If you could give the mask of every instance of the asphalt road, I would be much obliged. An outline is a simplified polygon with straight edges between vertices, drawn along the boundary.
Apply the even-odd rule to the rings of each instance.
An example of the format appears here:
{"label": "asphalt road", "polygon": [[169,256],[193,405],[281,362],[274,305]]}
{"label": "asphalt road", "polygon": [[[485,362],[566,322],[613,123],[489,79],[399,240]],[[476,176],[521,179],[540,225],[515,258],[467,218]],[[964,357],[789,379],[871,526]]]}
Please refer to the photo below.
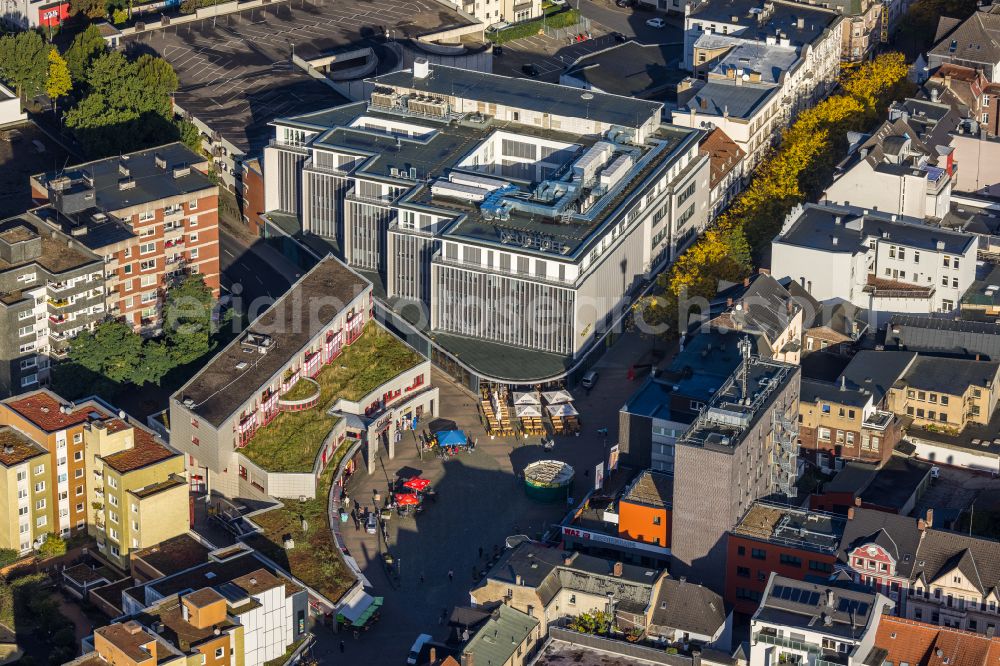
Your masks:
{"label": "asphalt road", "polygon": [[229,233],[220,226],[220,259],[223,287],[235,296],[239,296],[246,306],[260,299],[276,300],[287,290],[299,271],[286,260],[275,250],[261,241],[254,242],[252,247],[241,239]]}
{"label": "asphalt road", "polygon": [[[650,10],[623,8],[617,7],[612,0],[576,0],[575,4],[583,15],[604,26],[609,30],[619,32],[642,43],[668,43],[678,41],[681,37],[681,29],[683,25],[683,17]],[[645,24],[646,20],[654,17],[663,17],[668,24],[662,29],[651,28]]]}

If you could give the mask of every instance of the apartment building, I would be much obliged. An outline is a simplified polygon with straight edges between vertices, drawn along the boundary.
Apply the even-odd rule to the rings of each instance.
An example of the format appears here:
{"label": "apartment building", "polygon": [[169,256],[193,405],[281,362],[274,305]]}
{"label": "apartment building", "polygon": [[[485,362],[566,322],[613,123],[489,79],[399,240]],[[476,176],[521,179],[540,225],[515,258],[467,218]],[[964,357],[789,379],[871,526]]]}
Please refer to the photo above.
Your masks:
{"label": "apartment building", "polygon": [[948,17],[940,17],[936,37],[938,41],[928,53],[928,68],[935,69],[946,63],[981,70],[990,83],[1000,83],[1000,50],[995,39],[1000,29],[1000,14],[995,5],[985,4],[969,17],[963,21]]}
{"label": "apartment building", "polygon": [[240,544],[210,552],[208,561],[176,573],[127,589],[121,593],[124,615],[156,633],[178,649],[197,658],[203,653],[207,662],[227,666],[260,666],[285,654],[287,648],[305,637],[309,598],[306,590],[265,563],[248,547]]}
{"label": "apartment building", "polygon": [[760,272],[733,286],[720,291],[710,305],[715,316],[709,321],[709,326],[716,329],[754,335],[760,341],[767,345],[769,359],[797,365],[800,359],[803,324],[805,314],[803,304],[775,279],[765,272]]}
{"label": "apartment building", "polygon": [[21,104],[19,96],[13,91],[0,83],[0,125],[13,124],[27,120],[27,115],[21,108]]}
{"label": "apartment building", "polygon": [[26,213],[0,222],[0,332],[0,394],[7,396],[35,388],[48,381],[51,363],[66,357],[70,338],[78,332],[90,328],[105,312],[104,260],[68,235],[50,228],[36,215]]}
{"label": "apartment building", "polygon": [[[263,493],[279,497],[314,497],[317,477],[341,445],[361,442],[350,454],[363,450],[363,461],[373,473],[379,449],[394,457],[398,431],[413,428],[413,421],[435,417],[439,406],[437,389],[430,386],[430,362],[373,320],[372,284],[333,256],[326,256],[277,300],[170,398],[170,443],[187,455],[192,483],[229,497],[257,496]],[[306,410],[326,411],[329,428],[311,436],[299,433],[298,456],[275,458],[276,436]],[[340,394],[330,393],[325,384],[344,385]],[[282,397],[297,386],[297,393],[287,398]],[[355,352],[355,343],[367,351]]]}
{"label": "apartment building", "polygon": [[290,646],[306,637],[306,618],[308,599],[306,591],[288,579],[271,571],[248,549],[238,546],[211,552],[210,561],[158,580],[131,588],[123,596],[126,616],[114,623],[96,630],[92,639],[84,641],[85,654],[69,664],[76,666],[112,666],[172,663],[175,656],[185,665],[209,664],[213,666],[260,666],[283,657]]}
{"label": "apartment building", "polygon": [[778,0],[707,0],[685,10],[683,68],[693,75],[678,86],[678,107],[672,114],[672,123],[691,128],[721,128],[746,154],[746,170],[754,169],[787,126],[792,122],[799,112],[821,100],[832,88],[840,73],[842,26],[844,17],[829,9]]}
{"label": "apartment building", "polygon": [[942,219],[949,213],[954,176],[957,170],[950,135],[959,122],[958,114],[947,104],[922,100],[908,99],[901,103],[897,102],[889,109],[889,118],[858,149],[825,193],[825,199],[832,203],[865,207],[888,213],[920,219],[929,218]]}
{"label": "apartment building", "polygon": [[759,608],[751,620],[750,666],[763,666],[776,663],[790,663],[811,666],[834,664],[845,666],[858,666],[871,663],[878,651],[874,650],[882,615],[893,607],[892,601],[878,593],[873,593],[790,579],[772,572]]}
{"label": "apartment building", "polygon": [[538,620],[542,636],[562,620],[584,613],[607,612],[614,616],[617,626],[624,630],[634,628],[644,630],[647,636],[670,643],[692,643],[708,646],[726,635],[732,624],[721,597],[705,587],[669,577],[664,570],[652,571],[646,568],[577,553],[569,553],[526,543],[504,553],[483,579],[470,593],[473,603],[478,607],[500,602]]}
{"label": "apartment building", "polygon": [[[372,100],[274,122],[276,139],[265,151],[266,208],[300,217],[304,232],[335,240],[348,264],[383,283],[387,299],[406,314],[403,305],[424,316],[412,318],[439,352],[475,376],[520,383],[565,372],[565,358],[579,356],[611,326],[630,301],[633,287],[683,250],[707,223],[710,161],[698,152],[701,133],[660,124],[662,104],[540,82],[434,65],[418,60],[413,68],[372,78]],[[531,363],[503,363],[517,348],[539,352]]]}
{"label": "apartment building", "polygon": [[31,180],[34,199],[48,204],[34,212],[104,260],[107,312],[130,323],[137,330],[151,333],[160,330],[164,296],[172,281],[187,274],[200,274],[215,295],[219,296],[218,187],[208,178],[209,161],[179,143],[82,164],[67,170],[34,176]]}
{"label": "apartment building", "polygon": [[[887,460],[902,436],[902,425],[892,410],[885,407],[885,395],[872,387],[872,383],[848,384],[848,372],[841,375],[839,383],[804,378],[801,383],[799,411],[799,454],[825,471],[834,469],[838,462],[853,460],[881,463]],[[860,371],[862,367],[859,362],[850,374]]]}
{"label": "apartment building", "polygon": [[746,175],[745,162],[746,153],[720,129],[716,128],[707,134],[700,144],[700,150],[710,158],[710,219],[715,219],[743,189],[744,179]]}
{"label": "apartment building", "polygon": [[0,426],[0,466],[0,515],[4,516],[0,524],[0,548],[12,549],[24,554],[41,545],[50,533],[56,531],[58,523],[55,517],[57,506],[53,499],[49,452],[18,430],[7,426]]}
{"label": "apartment building", "polygon": [[[86,530],[95,536],[101,553],[123,568],[131,550],[146,547],[185,532],[188,527],[188,505],[183,458],[146,429],[129,420],[125,414],[98,400],[68,403],[47,390],[40,390],[0,402],[0,426],[33,443],[44,452],[46,460],[36,462],[32,470],[33,488],[38,493],[47,493],[46,501],[35,508],[46,508],[45,531],[67,536],[74,531]],[[184,492],[173,490],[179,482]]]}
{"label": "apartment building", "polygon": [[742,518],[752,503],[761,497],[794,497],[797,466],[796,437],[800,372],[797,366],[751,356],[749,339],[741,347],[743,360],[732,375],[703,407],[692,424],[673,444],[675,473],[674,479],[671,551],[674,563],[670,570],[721,592],[724,582],[717,573],[724,570],[726,558],[726,535]]}
{"label": "apartment building", "polygon": [[911,513],[932,482],[932,464],[895,452],[881,466],[877,463],[850,461],[843,463],[836,475],[809,496],[810,509],[846,515],[852,507],[863,507],[903,515]]}
{"label": "apartment building", "polygon": [[787,278],[797,282],[817,301],[843,301],[875,312],[906,313],[955,312],[965,291],[974,283],[978,241],[977,236],[925,224],[920,220],[854,207],[819,204],[808,204],[795,208],[787,217],[781,232],[772,242],[772,273],[779,279]]}
{"label": "apartment building", "polygon": [[1000,361],[982,361],[967,359],[944,358],[920,355],[916,357],[894,384],[888,395],[887,406],[894,413],[908,416],[912,421],[912,427],[949,429],[961,431],[968,425],[984,425],[989,422],[996,408],[998,399],[998,374],[1000,370]]}
{"label": "apartment building", "polygon": [[120,568],[127,568],[131,552],[147,548],[185,533],[190,525],[190,512],[184,456],[169,447],[151,432],[118,418],[94,420],[84,425],[88,468],[90,521],[96,530],[98,549]]}
{"label": "apartment building", "polygon": [[729,534],[725,570],[725,601],[739,613],[752,615],[764,597],[772,573],[798,581],[829,577],[833,574],[846,521],[842,516],[780,504],[758,501],[753,504]]}
{"label": "apartment building", "polygon": [[491,26],[498,23],[517,23],[542,16],[542,0],[448,0],[448,4],[454,5],[458,9],[474,17],[486,26]]}

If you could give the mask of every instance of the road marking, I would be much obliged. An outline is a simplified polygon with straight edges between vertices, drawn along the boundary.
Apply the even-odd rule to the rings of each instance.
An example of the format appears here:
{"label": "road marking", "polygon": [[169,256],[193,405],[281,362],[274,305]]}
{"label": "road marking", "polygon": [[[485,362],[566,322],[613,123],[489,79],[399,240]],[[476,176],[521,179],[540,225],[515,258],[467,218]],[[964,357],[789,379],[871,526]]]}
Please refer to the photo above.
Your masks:
{"label": "road marking", "polygon": [[224,249],[224,253],[230,257],[234,259],[235,259],[235,255],[227,249]]}

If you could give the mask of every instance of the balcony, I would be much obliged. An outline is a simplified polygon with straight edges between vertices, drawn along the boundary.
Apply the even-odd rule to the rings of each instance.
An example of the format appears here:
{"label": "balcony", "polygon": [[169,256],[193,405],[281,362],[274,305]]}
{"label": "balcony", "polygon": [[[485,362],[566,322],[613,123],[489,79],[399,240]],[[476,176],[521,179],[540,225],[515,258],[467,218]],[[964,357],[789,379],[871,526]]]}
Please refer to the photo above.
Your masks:
{"label": "balcony", "polygon": [[75,286],[67,282],[61,282],[49,281],[47,283],[47,287],[50,291],[57,292],[64,291],[70,289]]}
{"label": "balcony", "polygon": [[269,146],[281,149],[297,152],[303,154],[309,154],[309,148],[304,145],[288,143],[283,142],[276,139],[271,139],[269,142]]}
{"label": "balcony", "polygon": [[934,295],[936,289],[932,286],[922,286],[891,279],[879,278],[872,274],[868,274],[867,283],[863,288],[863,292],[871,294],[875,297],[890,298],[929,299]]}
{"label": "balcony", "polygon": [[51,324],[57,325],[66,323],[69,319],[64,315],[51,315],[47,318]]}
{"label": "balcony", "polygon": [[882,431],[886,430],[893,421],[895,417],[891,412],[882,411],[878,410],[869,415],[861,426],[866,429],[877,430]]}
{"label": "balcony", "polygon": [[71,304],[70,300],[65,298],[59,298],[49,297],[47,300],[48,304],[54,307],[59,308],[67,307]]}
{"label": "balcony", "polygon": [[753,636],[753,641],[813,654],[818,654],[822,651],[819,646],[807,642],[793,641],[789,639],[772,634],[759,632]]}
{"label": "balcony", "polygon": [[174,240],[169,240],[165,241],[164,245],[164,249],[168,249],[176,247],[183,247],[185,242],[183,235],[181,238]]}

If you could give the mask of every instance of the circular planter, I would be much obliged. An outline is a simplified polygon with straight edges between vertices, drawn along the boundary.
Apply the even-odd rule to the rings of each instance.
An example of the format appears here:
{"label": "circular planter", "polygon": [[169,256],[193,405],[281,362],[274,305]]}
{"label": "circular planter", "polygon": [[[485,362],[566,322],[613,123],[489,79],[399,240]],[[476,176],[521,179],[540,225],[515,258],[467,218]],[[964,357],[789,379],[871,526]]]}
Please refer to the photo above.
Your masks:
{"label": "circular planter", "polygon": [[277,404],[280,411],[300,411],[314,407],[318,403],[320,396],[320,385],[314,380],[307,377],[301,377],[285,396],[290,393],[300,385],[304,383],[310,385],[313,390],[307,397],[293,400],[284,399],[282,396],[278,398]]}

